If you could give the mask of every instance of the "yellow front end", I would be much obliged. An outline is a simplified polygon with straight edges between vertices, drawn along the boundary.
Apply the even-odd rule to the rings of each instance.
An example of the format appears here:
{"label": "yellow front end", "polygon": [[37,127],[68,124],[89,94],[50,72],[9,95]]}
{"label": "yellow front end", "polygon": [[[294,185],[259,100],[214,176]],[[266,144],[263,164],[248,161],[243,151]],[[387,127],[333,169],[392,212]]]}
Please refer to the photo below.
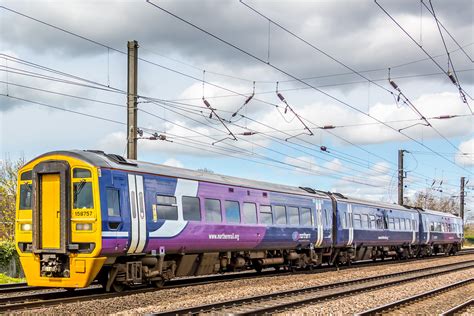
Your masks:
{"label": "yellow front end", "polygon": [[[101,249],[101,222],[99,184],[100,169],[78,159],[64,155],[51,155],[41,157],[29,163],[19,170],[16,219],[16,244],[20,259],[28,284],[34,286],[59,287],[70,287],[75,288],[88,286],[96,277],[105,262],[106,257],[99,257]],[[56,171],[56,165],[61,167]]]}

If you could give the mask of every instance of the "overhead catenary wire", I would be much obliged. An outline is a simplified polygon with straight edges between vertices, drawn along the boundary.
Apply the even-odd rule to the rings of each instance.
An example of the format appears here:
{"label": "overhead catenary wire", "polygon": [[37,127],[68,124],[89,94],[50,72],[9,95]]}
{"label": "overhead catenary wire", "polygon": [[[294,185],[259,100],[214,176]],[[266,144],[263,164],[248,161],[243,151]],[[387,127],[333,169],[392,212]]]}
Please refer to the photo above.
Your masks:
{"label": "overhead catenary wire", "polygon": [[[450,37],[453,41],[458,47],[458,49],[462,51],[467,58],[468,58],[471,63],[474,63],[474,61],[464,49],[464,47],[460,45],[456,39],[455,38],[443,24],[439,19],[435,17],[435,15],[434,10],[430,9],[423,0],[420,0],[420,2],[430,13],[437,21],[437,22],[445,31]],[[431,0],[430,3],[431,7],[432,6],[431,4]]]}
{"label": "overhead catenary wire", "polygon": [[[68,109],[63,108],[49,104],[18,97],[12,95],[0,94],[0,96],[9,98],[24,102],[26,102],[53,109],[67,112],[78,115],[84,116],[90,118],[122,125],[126,125],[126,123],[86,113]],[[246,151],[242,152],[239,152],[239,154],[251,154],[255,155],[260,156],[261,159],[267,160],[283,165],[289,166],[301,172],[312,174],[321,174],[321,173],[296,165],[290,163],[284,162],[261,155]],[[375,186],[372,184],[363,182],[352,179],[345,178],[345,179],[336,178],[337,179],[344,182],[350,182],[368,186]],[[256,163],[263,163],[261,162],[250,159],[243,157],[233,156],[233,158],[236,158],[249,161]],[[183,146],[191,147],[187,141],[186,143],[182,143]],[[329,174],[323,174],[323,175],[331,178],[335,178]],[[271,165],[274,167],[281,168],[281,166]],[[146,130],[151,130],[148,128],[140,128]],[[175,143],[179,143],[180,142],[172,141]],[[228,148],[224,148],[224,150],[228,150]],[[290,170],[294,170],[286,168],[284,169]],[[205,145],[205,143],[200,143]]]}
{"label": "overhead catenary wire", "polygon": [[[377,0],[373,0],[377,5],[405,34],[424,52],[440,70],[446,74],[446,76],[452,80],[449,73],[437,62],[431,54],[427,52],[425,48],[424,48],[401,26],[399,22],[396,21],[394,17],[377,2]],[[473,113],[473,111],[470,105],[464,95],[468,95],[472,100],[472,98],[466,91],[462,89],[459,82],[453,82],[458,88],[461,95],[463,101],[467,106],[470,112]]]}
{"label": "overhead catenary wire", "polygon": [[[121,93],[125,94],[125,93],[123,90]],[[63,75],[67,75],[68,74],[62,73]],[[374,122],[374,124],[378,124],[376,123]],[[77,78],[77,76],[74,77]],[[43,68],[44,68],[44,67],[43,66]],[[115,91],[114,90],[114,92],[115,92]],[[362,148],[361,147],[361,149],[362,149]]]}
{"label": "overhead catenary wire", "polygon": [[[298,78],[290,73],[276,66],[269,62],[267,62],[253,54],[223,39],[187,20],[161,7],[154,3],[150,0],[146,0],[146,2],[167,14],[172,16],[186,24],[204,33],[229,46],[248,56],[267,65],[291,78],[295,79],[301,83],[313,88],[313,89],[334,100],[348,107],[377,121],[382,122],[378,119],[348,103],[316,87]],[[407,138],[415,142],[421,146],[431,151],[435,152],[434,150],[427,146],[423,143],[408,135],[397,130],[389,125],[383,124],[394,131],[403,135]],[[451,160],[441,155],[438,156],[447,161],[458,168],[465,170],[468,174],[474,174],[474,173],[458,165]]]}

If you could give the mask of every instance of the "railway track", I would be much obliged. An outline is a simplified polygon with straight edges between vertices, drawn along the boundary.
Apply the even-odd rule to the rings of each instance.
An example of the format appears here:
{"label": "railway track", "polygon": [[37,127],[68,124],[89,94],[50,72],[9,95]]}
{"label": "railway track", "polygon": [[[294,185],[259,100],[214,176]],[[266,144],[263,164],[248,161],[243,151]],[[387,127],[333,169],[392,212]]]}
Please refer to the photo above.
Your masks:
{"label": "railway track", "polygon": [[415,281],[425,278],[465,269],[474,268],[474,260],[465,262],[450,264],[442,266],[421,269],[366,278],[328,284],[326,285],[309,287],[295,290],[276,292],[270,294],[197,306],[170,311],[153,313],[152,315],[177,315],[188,314],[192,315],[209,313],[218,314],[237,314],[248,315],[263,314],[279,312],[284,312],[308,303],[314,304],[315,302],[327,300],[381,288],[398,285],[403,283]]}
{"label": "railway track", "polygon": [[[61,289],[55,289],[40,287],[29,287],[24,283],[15,284],[0,286],[0,313],[9,311],[47,306],[98,299],[117,297],[133,294],[152,292],[160,289],[154,288],[138,288],[121,293],[103,293],[103,289],[98,286],[72,291],[68,291]],[[165,284],[164,288],[174,288],[228,281],[239,279],[244,279],[259,278],[267,276],[285,275],[294,274],[295,272],[267,270],[260,273],[252,272],[245,272],[212,276],[176,279],[172,280]],[[371,262],[373,261],[359,262],[355,263],[350,266],[330,267],[324,267],[309,271],[298,271],[296,274],[310,274],[321,273],[366,266],[374,266],[396,264],[402,262],[420,260],[415,258],[402,261],[396,260]],[[16,296],[1,297],[2,293],[45,290],[46,288],[49,292],[40,292],[29,295],[26,293]],[[474,250],[460,252],[459,255],[463,255],[474,254]],[[434,257],[421,259],[425,261],[439,259],[439,255]]]}
{"label": "railway track", "polygon": [[474,312],[474,298],[471,299],[466,301],[460,304],[441,314],[443,316],[449,316],[460,315],[464,313],[468,314],[473,314]]}
{"label": "railway track", "polygon": [[[414,314],[422,308],[426,300],[436,297],[438,302],[443,302],[445,293],[456,290],[462,291],[463,289],[469,291],[469,289],[466,289],[466,285],[473,284],[474,282],[474,278],[471,278],[451,284],[413,296],[400,300],[376,307],[358,314],[360,316],[368,316],[384,314],[390,314],[390,312],[395,312],[395,313],[404,315]],[[472,300],[466,301],[445,313],[448,315],[453,315],[458,313],[468,307],[469,304],[473,304],[474,299],[470,299]],[[431,310],[424,310],[427,312],[431,314]]]}
{"label": "railway track", "polygon": [[41,290],[47,289],[49,288],[42,287],[28,286],[27,283],[13,283],[9,284],[1,284],[0,287],[0,297],[2,294],[20,292],[28,291]]}

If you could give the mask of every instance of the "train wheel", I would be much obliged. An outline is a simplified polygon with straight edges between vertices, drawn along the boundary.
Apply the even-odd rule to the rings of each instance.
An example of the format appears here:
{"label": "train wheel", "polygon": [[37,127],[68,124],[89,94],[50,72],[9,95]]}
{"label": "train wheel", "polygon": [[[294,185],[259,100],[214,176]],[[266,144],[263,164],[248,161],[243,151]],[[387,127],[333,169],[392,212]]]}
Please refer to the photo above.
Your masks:
{"label": "train wheel", "polygon": [[158,288],[162,288],[165,282],[164,279],[160,279],[160,280],[153,281],[152,283],[154,287]]}
{"label": "train wheel", "polygon": [[121,292],[125,289],[125,285],[122,283],[114,282],[113,284],[112,282],[111,289],[113,292],[117,292],[117,293]]}

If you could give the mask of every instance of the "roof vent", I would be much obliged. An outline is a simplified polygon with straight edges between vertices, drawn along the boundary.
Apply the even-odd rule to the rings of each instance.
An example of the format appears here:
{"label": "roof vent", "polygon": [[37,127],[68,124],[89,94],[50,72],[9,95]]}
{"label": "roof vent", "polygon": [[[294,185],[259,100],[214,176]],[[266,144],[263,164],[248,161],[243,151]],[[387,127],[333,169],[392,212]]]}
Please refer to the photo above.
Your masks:
{"label": "roof vent", "polygon": [[103,155],[114,162],[119,164],[123,164],[133,166],[137,166],[137,163],[128,161],[128,160],[123,157],[123,156],[115,154],[108,154],[103,151],[99,150],[85,150],[88,152],[97,153],[95,154]]}
{"label": "roof vent", "polygon": [[137,163],[126,160],[123,156],[115,154],[105,154],[105,156],[109,158],[111,160],[115,162],[120,164],[124,164],[133,166],[137,166]]}

